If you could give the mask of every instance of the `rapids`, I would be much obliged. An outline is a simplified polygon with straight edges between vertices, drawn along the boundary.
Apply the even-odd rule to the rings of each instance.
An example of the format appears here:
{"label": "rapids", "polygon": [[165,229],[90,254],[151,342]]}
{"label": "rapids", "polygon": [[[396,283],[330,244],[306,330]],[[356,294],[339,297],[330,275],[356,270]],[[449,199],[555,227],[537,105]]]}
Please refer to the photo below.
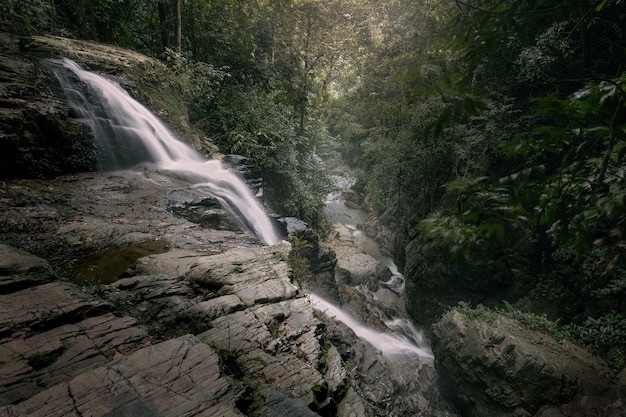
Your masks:
{"label": "rapids", "polygon": [[[377,308],[375,304],[384,305],[387,311],[395,311],[395,316],[390,319],[383,319],[386,329],[380,331],[357,319],[342,307],[338,306],[315,294],[309,294],[312,303],[322,313],[343,323],[352,329],[356,335],[374,347],[390,360],[411,356],[419,362],[430,362],[435,358],[428,342],[424,337],[422,331],[417,328],[407,316],[404,308],[405,296],[404,298],[405,281],[397,266],[392,259],[382,254],[378,244],[371,238],[357,228],[359,224],[365,216],[365,211],[345,206],[342,192],[351,188],[355,182],[354,178],[347,176],[335,176],[335,190],[328,195],[325,200],[325,213],[333,223],[341,223],[351,231],[354,245],[366,254],[378,261],[390,271],[391,277],[386,281],[381,281],[378,291],[372,292],[361,285],[354,287],[356,291],[363,294],[364,298],[370,302],[369,309],[374,312]],[[385,313],[379,314],[382,319]]]}

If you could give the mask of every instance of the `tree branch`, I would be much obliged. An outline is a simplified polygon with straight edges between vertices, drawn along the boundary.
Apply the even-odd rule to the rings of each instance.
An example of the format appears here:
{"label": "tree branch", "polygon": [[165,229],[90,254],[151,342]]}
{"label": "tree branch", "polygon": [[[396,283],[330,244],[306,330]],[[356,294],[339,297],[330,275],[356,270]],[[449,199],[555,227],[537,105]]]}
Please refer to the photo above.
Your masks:
{"label": "tree branch", "polygon": [[[520,11],[495,11],[482,8],[478,6],[472,5],[468,2],[460,0],[455,0],[457,5],[462,5],[466,7],[483,13],[495,15],[512,15],[516,16],[520,15],[537,14],[546,13],[556,11],[561,9],[585,6],[590,6],[587,4],[565,5],[561,5],[538,10]],[[595,5],[591,7],[596,7]]]}

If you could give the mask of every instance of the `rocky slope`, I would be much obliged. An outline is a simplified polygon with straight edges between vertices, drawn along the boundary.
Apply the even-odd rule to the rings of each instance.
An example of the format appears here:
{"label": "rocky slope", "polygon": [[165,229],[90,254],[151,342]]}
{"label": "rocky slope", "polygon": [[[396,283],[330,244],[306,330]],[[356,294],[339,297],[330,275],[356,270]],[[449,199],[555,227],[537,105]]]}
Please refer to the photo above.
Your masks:
{"label": "rocky slope", "polygon": [[626,415],[626,370],[616,375],[600,360],[572,343],[556,340],[550,335],[537,331],[529,330],[516,321],[500,316],[491,322],[474,320],[455,310],[451,310],[435,326],[436,342],[434,349],[452,396],[464,415],[486,417],[530,416],[537,417],[616,417]]}
{"label": "rocky slope", "polygon": [[[271,416],[456,415],[438,395],[433,365],[408,357],[410,367],[391,360],[357,337],[348,327],[315,309],[301,285],[305,273],[312,283],[333,278],[336,258],[328,246],[308,245],[295,253],[287,241],[267,247],[240,232],[220,205],[175,178],[147,165],[142,171],[109,173],[79,173],[96,168],[97,160],[88,128],[72,118],[45,60],[65,55],[114,79],[156,112],[183,137],[208,153],[214,150],[188,126],[183,107],[176,103],[177,83],[164,66],[146,57],[112,47],[49,37],[18,39],[3,35],[0,44],[0,161],[2,182],[0,189],[0,416]],[[301,235],[295,242],[312,237]]]}
{"label": "rocky slope", "polygon": [[49,180],[6,180],[0,192],[0,352],[0,416],[73,415],[193,416],[206,415],[294,416],[421,415],[438,409],[438,415],[455,415],[438,398],[432,365],[415,363],[403,375],[394,370],[391,362],[354,335],[350,329],[315,310],[298,282],[288,261],[292,246],[286,242],[266,247],[230,227],[227,215],[209,207],[204,213],[222,226],[209,229],[188,221],[178,208],[193,200],[192,190],[180,190],[180,184],[148,169],[145,173],[83,174]]}

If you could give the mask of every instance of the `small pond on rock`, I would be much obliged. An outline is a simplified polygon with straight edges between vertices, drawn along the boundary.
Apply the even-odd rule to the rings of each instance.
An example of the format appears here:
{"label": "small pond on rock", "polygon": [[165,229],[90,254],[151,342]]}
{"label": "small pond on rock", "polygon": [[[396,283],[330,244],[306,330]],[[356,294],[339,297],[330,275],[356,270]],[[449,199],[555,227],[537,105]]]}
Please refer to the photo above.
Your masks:
{"label": "small pond on rock", "polygon": [[121,278],[126,270],[138,259],[153,254],[162,253],[168,251],[169,247],[168,242],[162,239],[151,239],[121,247],[110,247],[77,261],[72,268],[65,272],[71,281],[77,284],[109,284],[114,282]]}

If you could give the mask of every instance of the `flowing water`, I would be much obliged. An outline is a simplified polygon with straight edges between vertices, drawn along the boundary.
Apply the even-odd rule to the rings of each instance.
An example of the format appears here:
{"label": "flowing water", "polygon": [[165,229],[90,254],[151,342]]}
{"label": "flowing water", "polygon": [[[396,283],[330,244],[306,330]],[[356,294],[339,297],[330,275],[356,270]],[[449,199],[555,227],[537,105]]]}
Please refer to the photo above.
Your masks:
{"label": "flowing water", "polygon": [[430,348],[424,340],[421,333],[406,319],[396,318],[385,323],[389,329],[397,330],[398,332],[381,331],[364,324],[342,309],[318,296],[314,294],[309,294],[309,298],[314,306],[327,316],[339,321],[351,328],[357,336],[366,341],[377,349],[384,355],[388,357],[394,357],[406,355],[413,355],[425,360],[432,360],[434,356]]}
{"label": "flowing water", "polygon": [[86,121],[91,125],[99,148],[103,157],[103,168],[109,170],[131,169],[145,163],[152,163],[161,171],[175,178],[186,182],[192,187],[207,195],[216,199],[227,209],[243,230],[266,244],[273,245],[282,239],[277,233],[268,215],[247,185],[237,174],[227,169],[217,160],[207,160],[189,146],[177,139],[164,124],[150,111],[131,97],[127,92],[116,83],[94,73],[84,70],[76,62],[63,58],[62,65],[73,72],[88,88],[90,94],[87,96],[66,77],[59,73],[57,75],[75,116]]}
{"label": "flowing water", "polygon": [[[220,161],[205,159],[189,146],[178,140],[156,116],[135,100],[117,84],[103,77],[83,69],[76,63],[68,59],[62,59],[62,65],[73,72],[88,88],[90,95],[85,95],[67,77],[57,74],[75,116],[86,121],[91,125],[99,148],[103,154],[103,168],[111,170],[131,169],[145,163],[152,163],[160,170],[177,179],[186,181],[190,187],[200,190],[208,196],[215,198],[238,220],[243,230],[267,244],[279,243],[280,238],[268,216],[247,185],[233,172],[223,167]],[[380,331],[367,326],[340,308],[311,293],[310,299],[318,309],[349,326],[354,332],[388,357],[393,357],[410,355],[428,361],[433,358],[432,352],[420,333],[408,319],[399,316],[385,322],[389,331]],[[346,208],[339,192],[330,195],[326,202],[326,209],[333,219],[349,226],[354,230],[355,244],[388,267],[393,277],[382,285],[401,296],[405,281],[393,262],[381,254],[376,244],[365,235],[355,229],[364,215],[363,211]],[[348,179],[341,187],[348,188],[352,185]]]}
{"label": "flowing water", "polygon": [[354,209],[346,206],[345,201],[342,195],[342,192],[351,188],[356,183],[356,178],[348,176],[332,176],[335,183],[335,190],[327,195],[324,201],[324,211],[327,217],[334,223],[340,223],[352,228],[356,228],[360,221],[364,218],[366,213],[362,210]]}
{"label": "flowing water", "polygon": [[392,259],[383,255],[380,251],[378,244],[363,232],[357,229],[358,224],[362,221],[366,214],[364,211],[346,206],[342,193],[344,190],[348,190],[356,183],[356,178],[349,176],[334,176],[335,190],[329,194],[324,201],[325,205],[324,211],[328,218],[334,223],[340,223],[352,230],[355,245],[389,269],[392,276],[388,281],[382,283],[384,287],[389,289],[399,295],[403,294],[405,283],[404,277],[399,271],[397,266]]}
{"label": "flowing water", "polygon": [[[384,305],[388,311],[395,310],[396,314],[394,318],[383,321],[387,328],[385,331],[377,330],[359,321],[343,309],[314,294],[308,295],[312,302],[319,310],[345,324],[353,330],[357,336],[365,340],[385,355],[391,358],[409,354],[418,357],[423,362],[430,362],[434,357],[428,342],[423,336],[423,332],[416,327],[404,312],[404,293],[405,281],[397,266],[392,259],[383,255],[377,243],[356,227],[365,216],[365,211],[347,207],[341,193],[351,188],[355,182],[355,178],[338,176],[335,179],[335,190],[325,198],[325,213],[333,223],[341,223],[351,230],[355,245],[365,253],[378,261],[391,272],[391,277],[388,281],[382,282],[379,290],[373,294],[365,288],[359,287],[358,291],[365,293],[366,298]],[[376,309],[371,304],[370,309]]]}

